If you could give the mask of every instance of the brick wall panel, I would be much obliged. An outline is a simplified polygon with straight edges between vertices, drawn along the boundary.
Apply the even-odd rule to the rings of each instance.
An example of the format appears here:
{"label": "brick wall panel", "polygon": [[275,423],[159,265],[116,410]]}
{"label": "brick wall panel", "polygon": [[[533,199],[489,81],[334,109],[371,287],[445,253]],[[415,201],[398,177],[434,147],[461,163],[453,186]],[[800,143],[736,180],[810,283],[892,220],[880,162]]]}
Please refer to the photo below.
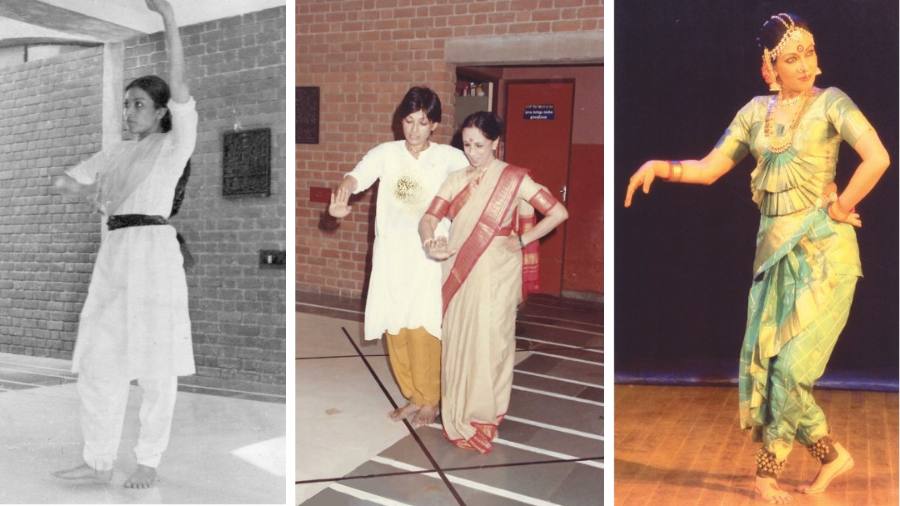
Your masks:
{"label": "brick wall panel", "polygon": [[296,287],[297,291],[357,298],[362,294],[370,250],[374,188],[353,203],[353,213],[333,232],[319,230],[319,217],[326,205],[308,202],[310,186],[334,186],[373,145],[393,139],[390,124],[395,105],[410,85],[427,84],[439,94],[444,105],[443,126],[436,132],[435,141],[448,142],[453,121],[452,100],[456,70],[444,62],[444,42],[451,37],[526,34],[599,30],[603,21],[603,8],[600,0],[487,0],[475,2],[424,0],[305,0],[297,4],[296,56],[296,81],[299,86],[320,86],[320,144],[296,146],[296,218],[297,252]]}
{"label": "brick wall panel", "polygon": [[[197,149],[192,157],[192,174],[181,213],[173,219],[199,263],[187,273],[198,375],[267,383],[260,390],[284,390],[285,271],[258,268],[258,249],[285,249],[285,8],[276,8],[181,28],[191,89],[197,102],[200,119]],[[6,120],[0,131],[0,234],[11,239],[0,242],[0,351],[69,358],[99,241],[100,221],[81,200],[49,193],[50,175],[57,174],[100,149],[102,49],[94,48],[7,69],[0,73],[0,112]],[[242,128],[270,127],[272,134],[272,196],[224,199],[221,194],[222,136],[238,124]],[[124,82],[145,74],[167,75],[167,63],[162,32],[125,41]]]}

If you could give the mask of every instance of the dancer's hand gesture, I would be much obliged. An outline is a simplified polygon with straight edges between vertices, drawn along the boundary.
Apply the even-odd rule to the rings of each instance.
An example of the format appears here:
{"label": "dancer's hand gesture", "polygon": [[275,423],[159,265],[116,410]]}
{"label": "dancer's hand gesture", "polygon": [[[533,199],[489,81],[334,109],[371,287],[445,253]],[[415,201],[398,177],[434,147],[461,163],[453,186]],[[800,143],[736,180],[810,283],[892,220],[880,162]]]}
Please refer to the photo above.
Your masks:
{"label": "dancer's hand gesture", "polygon": [[173,11],[171,5],[167,0],[145,0],[146,5],[150,10],[158,13],[165,16],[165,13]]}
{"label": "dancer's hand gesture", "polygon": [[457,251],[451,251],[446,237],[437,237],[425,241],[423,245],[426,253],[429,257],[435,260],[444,260],[454,255]]}
{"label": "dancer's hand gesture", "polygon": [[352,207],[348,205],[350,192],[346,189],[342,187],[339,187],[336,192],[332,191],[328,211],[331,216],[337,218],[342,218],[347,216],[350,212]]}

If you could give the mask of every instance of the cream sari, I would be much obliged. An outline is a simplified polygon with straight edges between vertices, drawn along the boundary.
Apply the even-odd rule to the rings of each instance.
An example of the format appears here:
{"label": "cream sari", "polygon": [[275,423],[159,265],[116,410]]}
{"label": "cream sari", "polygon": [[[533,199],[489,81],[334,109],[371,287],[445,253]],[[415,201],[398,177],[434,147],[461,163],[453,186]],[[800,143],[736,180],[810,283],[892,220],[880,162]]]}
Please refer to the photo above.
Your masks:
{"label": "cream sari", "polygon": [[442,417],[445,436],[457,446],[487,453],[493,448],[491,442],[497,435],[497,427],[508,409],[512,384],[515,349],[515,326],[517,305],[522,301],[522,252],[508,250],[503,243],[509,239],[517,214],[534,216],[527,199],[548,193],[520,168],[501,164],[488,169],[478,182],[464,171],[452,174],[438,193],[434,203],[442,202],[452,223],[448,248],[459,253],[445,261],[443,291],[444,307],[442,354]]}

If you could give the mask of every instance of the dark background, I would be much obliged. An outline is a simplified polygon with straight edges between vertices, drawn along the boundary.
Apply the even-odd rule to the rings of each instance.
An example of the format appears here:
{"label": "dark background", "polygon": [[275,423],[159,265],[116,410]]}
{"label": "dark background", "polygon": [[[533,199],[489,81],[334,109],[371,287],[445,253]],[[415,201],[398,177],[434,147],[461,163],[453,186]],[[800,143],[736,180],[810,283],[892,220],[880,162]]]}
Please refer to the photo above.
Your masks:
{"label": "dark background", "polygon": [[[795,12],[810,22],[823,74],[817,78],[817,87],[838,86],[852,98],[874,126],[893,161],[883,179],[858,207],[864,226],[857,230],[864,276],[859,281],[848,324],[838,342],[821,385],[896,389],[898,368],[898,36],[896,0],[757,2],[735,0],[671,1],[630,0],[616,3],[615,22],[615,336],[616,379],[620,382],[715,383],[732,381],[737,377],[738,355],[743,336],[759,212],[750,197],[749,176],[754,164],[750,156],[710,187],[655,182],[649,197],[639,192],[629,210],[622,206],[628,178],[647,159],[700,159],[708,153],[739,109],[754,96],[769,93],[760,76],[761,52],[754,41],[765,18],[780,12]],[[842,189],[860,160],[853,149],[843,142],[837,172],[838,187]]]}

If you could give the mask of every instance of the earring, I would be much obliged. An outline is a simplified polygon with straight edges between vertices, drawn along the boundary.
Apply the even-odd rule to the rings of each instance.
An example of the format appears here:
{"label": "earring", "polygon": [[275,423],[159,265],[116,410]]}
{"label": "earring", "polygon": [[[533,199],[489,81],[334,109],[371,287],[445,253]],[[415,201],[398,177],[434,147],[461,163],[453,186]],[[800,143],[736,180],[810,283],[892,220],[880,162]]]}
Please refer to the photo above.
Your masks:
{"label": "earring", "polygon": [[817,66],[817,68],[814,75],[817,76],[821,75],[822,73],[822,72],[821,68],[818,68]]}

